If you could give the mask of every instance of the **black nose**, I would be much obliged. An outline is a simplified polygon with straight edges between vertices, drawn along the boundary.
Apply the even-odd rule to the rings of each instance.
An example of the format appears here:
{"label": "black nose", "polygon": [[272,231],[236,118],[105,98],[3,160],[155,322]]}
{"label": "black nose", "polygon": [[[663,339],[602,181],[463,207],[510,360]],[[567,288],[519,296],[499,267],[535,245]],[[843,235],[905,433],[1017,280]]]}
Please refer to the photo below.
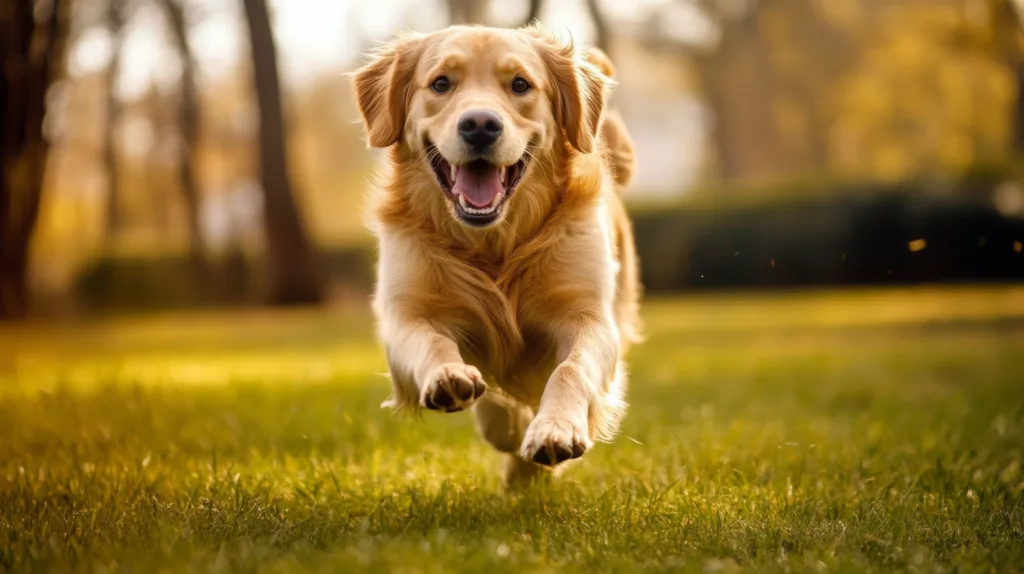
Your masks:
{"label": "black nose", "polygon": [[458,130],[461,137],[465,142],[476,149],[482,149],[486,148],[495,142],[503,131],[503,123],[499,115],[489,110],[470,110],[461,116],[458,123]]}

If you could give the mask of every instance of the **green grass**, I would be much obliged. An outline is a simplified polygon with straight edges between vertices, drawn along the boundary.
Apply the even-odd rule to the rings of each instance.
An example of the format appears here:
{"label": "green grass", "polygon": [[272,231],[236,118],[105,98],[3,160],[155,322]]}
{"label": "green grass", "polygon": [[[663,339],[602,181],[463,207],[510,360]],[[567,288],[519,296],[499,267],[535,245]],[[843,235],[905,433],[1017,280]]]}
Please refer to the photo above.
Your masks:
{"label": "green grass", "polygon": [[1024,559],[1024,289],[1007,287],[705,296],[646,304],[651,340],[632,354],[631,408],[621,436],[612,444],[600,444],[552,486],[506,495],[498,479],[499,457],[475,438],[470,414],[401,418],[378,408],[388,393],[381,356],[364,313],[322,312],[173,315],[60,327],[38,325],[0,330],[0,571],[487,571],[783,571],[1021,571]]}

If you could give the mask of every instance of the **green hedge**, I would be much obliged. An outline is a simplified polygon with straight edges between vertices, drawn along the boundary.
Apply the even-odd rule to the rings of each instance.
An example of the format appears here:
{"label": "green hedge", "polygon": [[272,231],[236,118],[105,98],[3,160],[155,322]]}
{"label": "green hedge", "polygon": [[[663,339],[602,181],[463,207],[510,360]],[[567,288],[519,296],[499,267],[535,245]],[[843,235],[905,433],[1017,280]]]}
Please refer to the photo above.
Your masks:
{"label": "green hedge", "polygon": [[[814,180],[752,188],[735,188],[689,194],[686,200],[668,204],[635,206],[631,209],[645,287],[650,292],[670,292],[695,289],[913,282],[1024,280],[1024,220],[1000,214],[992,202],[994,188],[1008,179],[1022,180],[1015,169],[994,165],[976,167],[957,180],[945,183],[923,181],[895,184],[834,182]],[[265,280],[262,260],[236,257],[213,266],[203,287],[198,284],[186,258],[136,259],[101,259],[90,265],[77,281],[78,300],[93,308],[161,308],[216,304],[248,304],[260,301]],[[324,251],[322,260],[329,276],[353,290],[368,291],[372,288],[374,251],[369,245]]]}
{"label": "green hedge", "polygon": [[936,197],[899,188],[880,193],[838,195],[831,199],[798,200],[721,210],[679,210],[645,213],[634,218],[638,249],[642,262],[642,278],[648,291],[675,291],[691,289],[953,281],[1024,280],[1024,254],[1017,251],[1024,240],[1024,221],[1001,216],[991,205],[957,198]]}
{"label": "green hedge", "polygon": [[[75,297],[85,308],[101,310],[147,310],[185,308],[200,306],[243,306],[257,304],[265,300],[266,277],[264,260],[259,257],[247,257],[237,254],[208,263],[204,271],[197,271],[187,256],[177,256],[148,258],[138,257],[99,258],[85,267],[75,282]],[[369,291],[372,285],[373,250],[361,245],[349,248],[328,250],[321,254],[320,261],[331,280],[341,282],[353,289]]]}

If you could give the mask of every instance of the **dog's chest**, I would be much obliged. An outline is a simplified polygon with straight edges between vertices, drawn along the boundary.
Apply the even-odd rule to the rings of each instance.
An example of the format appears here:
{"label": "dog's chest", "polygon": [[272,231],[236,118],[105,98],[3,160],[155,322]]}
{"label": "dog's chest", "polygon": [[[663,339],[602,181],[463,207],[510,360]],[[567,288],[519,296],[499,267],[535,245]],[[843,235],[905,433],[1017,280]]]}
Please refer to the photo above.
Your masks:
{"label": "dog's chest", "polygon": [[503,292],[503,313],[493,313],[479,321],[471,322],[457,342],[465,360],[485,372],[489,383],[495,383],[511,396],[524,403],[537,406],[547,380],[556,365],[556,342],[550,330],[551,318],[539,317],[532,310],[538,308],[533,298],[543,296],[539,293],[522,289],[512,289]]}
{"label": "dog's chest", "polygon": [[471,364],[478,366],[484,373],[488,383],[497,385],[508,394],[520,402],[534,407],[538,405],[546,383],[556,365],[555,345],[551,337],[539,331],[528,329],[522,333],[522,347],[515,352],[505,357],[497,357],[480,351],[476,346],[463,349],[464,358]]}

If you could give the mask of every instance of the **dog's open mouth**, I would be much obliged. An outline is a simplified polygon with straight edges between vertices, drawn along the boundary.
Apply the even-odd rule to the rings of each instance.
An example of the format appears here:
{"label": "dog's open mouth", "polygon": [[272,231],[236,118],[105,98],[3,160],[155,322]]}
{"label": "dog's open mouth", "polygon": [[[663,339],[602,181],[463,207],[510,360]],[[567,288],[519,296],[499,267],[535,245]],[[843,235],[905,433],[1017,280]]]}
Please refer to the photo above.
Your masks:
{"label": "dog's open mouth", "polygon": [[529,158],[528,150],[516,163],[509,166],[497,166],[481,158],[462,165],[455,165],[445,160],[432,144],[428,144],[427,151],[434,174],[442,189],[452,202],[457,216],[460,220],[470,225],[483,227],[492,224],[500,217],[503,206],[515,189],[524,174]]}

